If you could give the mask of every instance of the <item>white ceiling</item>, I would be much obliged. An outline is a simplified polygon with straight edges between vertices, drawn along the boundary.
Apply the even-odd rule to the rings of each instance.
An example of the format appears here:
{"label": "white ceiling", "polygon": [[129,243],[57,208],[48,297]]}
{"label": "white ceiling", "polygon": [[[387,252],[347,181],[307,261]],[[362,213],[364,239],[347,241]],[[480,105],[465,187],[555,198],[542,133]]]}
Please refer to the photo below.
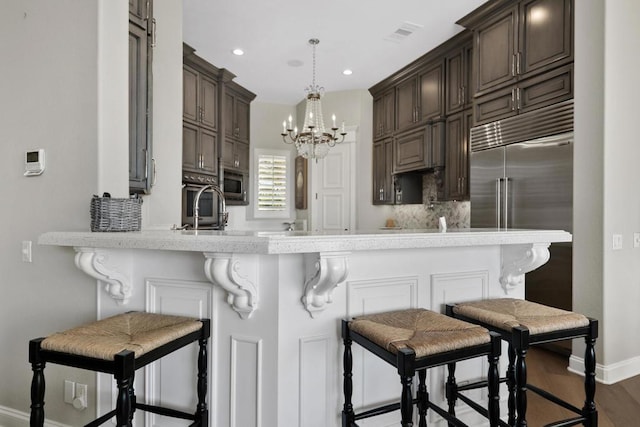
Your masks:
{"label": "white ceiling", "polygon": [[[319,38],[316,54],[316,82],[328,92],[355,89],[367,89],[462,30],[455,22],[486,0],[318,0],[314,2],[303,0],[183,0],[183,34],[185,42],[195,48],[198,55],[220,68],[226,68],[237,76],[235,81],[258,95],[255,101],[293,105],[304,99],[304,90],[312,81],[312,49],[307,40]],[[406,22],[420,25],[420,28],[400,42],[388,41],[389,37]],[[234,56],[231,51],[239,47],[245,51],[244,56]],[[345,76],[341,73],[346,67],[353,70],[352,76]],[[287,64],[292,61],[301,61],[303,65],[295,67]]]}

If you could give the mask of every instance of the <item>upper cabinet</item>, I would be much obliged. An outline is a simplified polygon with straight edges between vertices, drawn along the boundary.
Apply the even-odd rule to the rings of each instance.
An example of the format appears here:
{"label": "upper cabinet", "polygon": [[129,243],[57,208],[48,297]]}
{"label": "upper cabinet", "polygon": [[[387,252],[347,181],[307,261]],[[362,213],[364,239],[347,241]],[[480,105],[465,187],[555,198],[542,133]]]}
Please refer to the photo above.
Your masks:
{"label": "upper cabinet", "polygon": [[514,5],[512,1],[506,2],[509,6],[494,14],[482,15],[478,14],[467,21],[465,17],[460,23],[474,30],[474,62],[476,71],[474,82],[477,94],[481,94],[495,87],[510,84],[520,80],[573,61],[573,0],[525,0]]}
{"label": "upper cabinet", "polygon": [[185,64],[183,67],[183,119],[199,124],[213,130],[217,130],[218,124],[218,84],[213,74],[207,75],[206,72],[200,72],[190,66]]}
{"label": "upper cabinet", "polygon": [[396,86],[396,125],[398,130],[403,130],[430,120],[437,119],[443,116],[444,98],[444,65],[441,59],[433,63],[428,64],[418,71]]}
{"label": "upper cabinet", "polygon": [[394,120],[395,112],[395,89],[389,89],[384,92],[374,97],[373,104],[373,133],[374,139],[385,137],[391,135],[395,128]]}
{"label": "upper cabinet", "polygon": [[474,91],[473,100],[475,125],[483,124],[573,98],[573,33],[574,21],[573,14],[574,0],[522,0],[517,2],[505,0],[500,0],[477,9],[457,22],[473,31],[473,77]]}
{"label": "upper cabinet", "polygon": [[129,193],[150,193],[152,185],[154,169],[152,165],[152,115],[151,107],[152,82],[153,34],[154,28],[152,14],[153,1],[130,0],[129,25],[129,164]]}
{"label": "upper cabinet", "polygon": [[236,76],[227,70],[218,68],[196,55],[193,48],[184,44],[183,69],[183,180],[197,184],[212,183],[223,183],[221,176],[227,168],[249,176],[250,130],[250,104],[256,95],[231,80]]}
{"label": "upper cabinet", "polygon": [[467,37],[463,42],[462,46],[453,49],[446,55],[445,62],[446,75],[445,84],[446,116],[467,108],[471,106],[472,91],[471,90],[471,78],[472,56],[471,37]]}

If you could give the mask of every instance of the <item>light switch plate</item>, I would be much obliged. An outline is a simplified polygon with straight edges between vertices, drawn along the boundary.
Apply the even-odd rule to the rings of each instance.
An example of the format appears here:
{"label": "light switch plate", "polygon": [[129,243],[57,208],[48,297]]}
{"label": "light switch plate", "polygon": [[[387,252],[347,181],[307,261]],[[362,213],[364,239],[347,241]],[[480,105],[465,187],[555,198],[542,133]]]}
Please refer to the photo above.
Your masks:
{"label": "light switch plate", "polygon": [[623,247],[623,236],[620,234],[613,234],[612,245],[612,249],[615,250],[621,250]]}

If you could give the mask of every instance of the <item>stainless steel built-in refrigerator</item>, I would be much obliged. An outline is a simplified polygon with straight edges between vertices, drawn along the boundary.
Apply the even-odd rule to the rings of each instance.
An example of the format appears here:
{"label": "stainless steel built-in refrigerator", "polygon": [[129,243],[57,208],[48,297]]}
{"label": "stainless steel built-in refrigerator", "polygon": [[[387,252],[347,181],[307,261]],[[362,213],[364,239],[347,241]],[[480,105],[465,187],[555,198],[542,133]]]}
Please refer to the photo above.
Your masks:
{"label": "stainless steel built-in refrigerator", "polygon": [[[471,226],[485,228],[518,229],[560,229],[572,232],[573,189],[573,103],[566,103],[531,115],[472,128],[470,170]],[[551,257],[548,263],[526,275],[525,282],[526,299],[570,310],[572,306],[572,248],[569,244],[552,244],[550,248]]]}

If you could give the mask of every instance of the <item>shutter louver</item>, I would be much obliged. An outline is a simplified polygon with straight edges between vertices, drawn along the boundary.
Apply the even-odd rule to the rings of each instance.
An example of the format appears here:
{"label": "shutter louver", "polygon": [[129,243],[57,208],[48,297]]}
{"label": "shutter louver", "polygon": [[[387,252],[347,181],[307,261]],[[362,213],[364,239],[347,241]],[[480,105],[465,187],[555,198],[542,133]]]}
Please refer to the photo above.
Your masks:
{"label": "shutter louver", "polygon": [[261,155],[259,158],[258,173],[258,210],[263,211],[284,211],[288,209],[287,204],[287,158],[284,156],[270,155]]}

